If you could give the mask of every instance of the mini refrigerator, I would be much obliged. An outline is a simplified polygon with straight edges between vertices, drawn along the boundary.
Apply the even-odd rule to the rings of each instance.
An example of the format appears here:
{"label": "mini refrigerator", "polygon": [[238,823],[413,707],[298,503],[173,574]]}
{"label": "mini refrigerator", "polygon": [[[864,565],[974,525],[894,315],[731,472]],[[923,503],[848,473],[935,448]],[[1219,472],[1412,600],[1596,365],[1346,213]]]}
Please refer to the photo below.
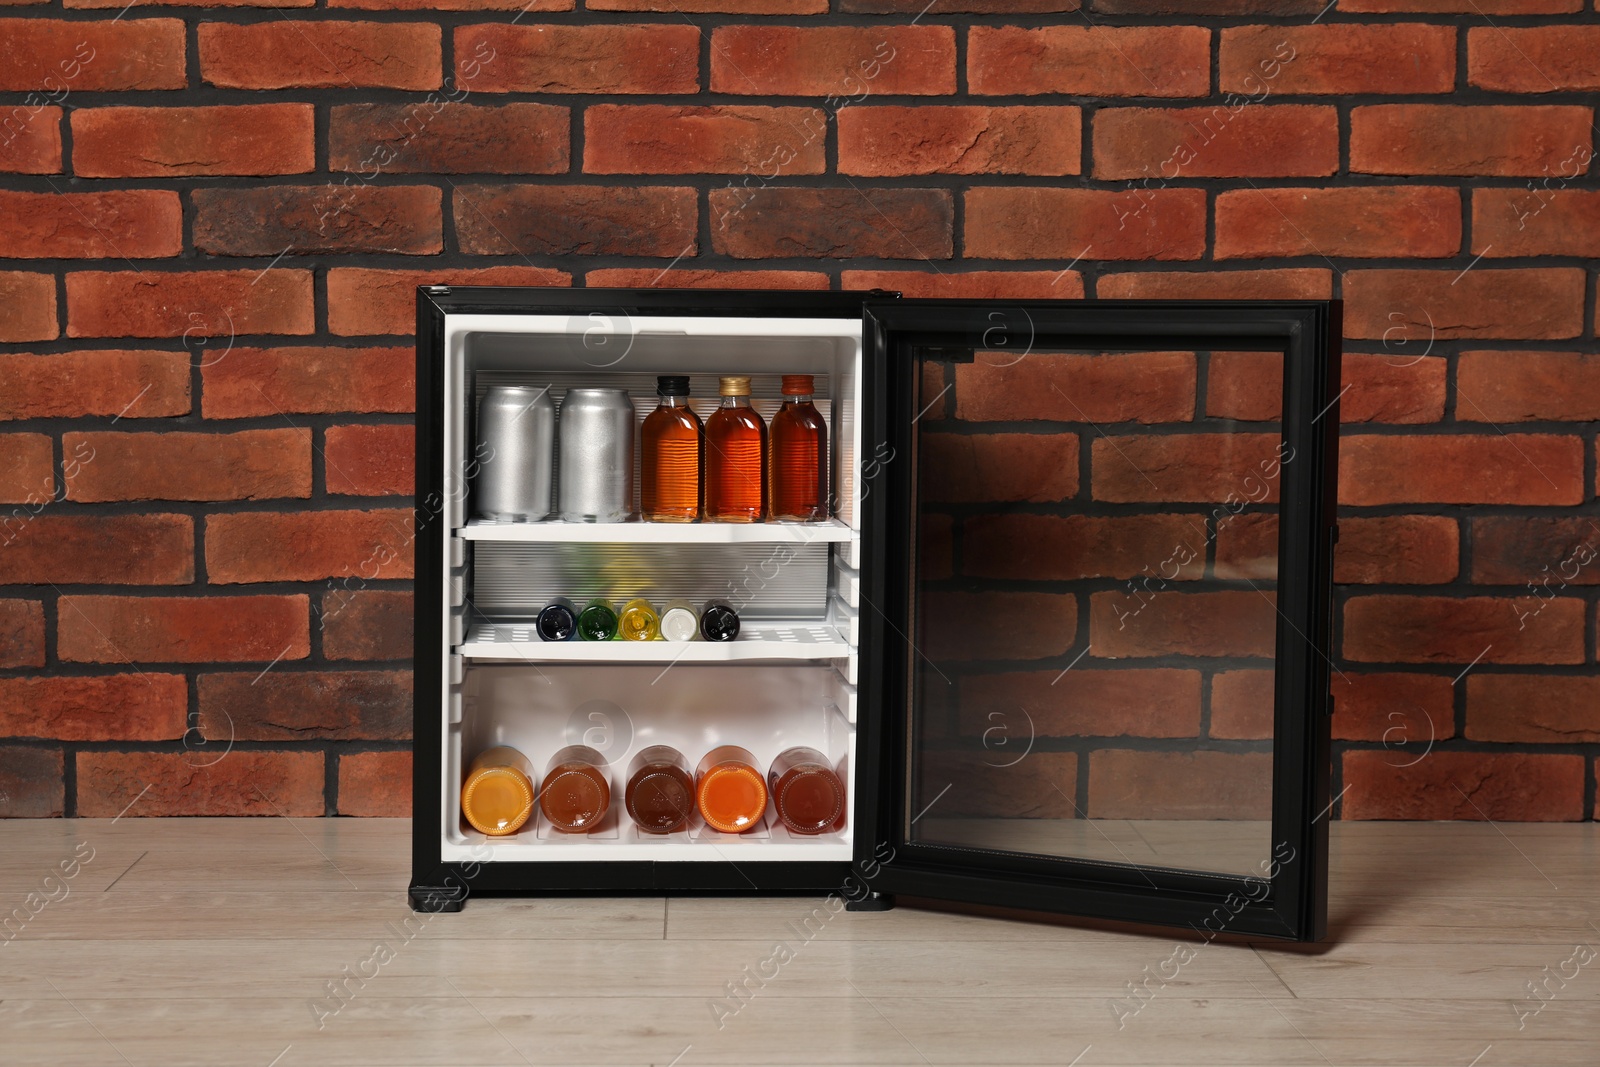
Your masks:
{"label": "mini refrigerator", "polygon": [[[1326,913],[1331,582],[1339,387],[1339,303],[1326,301],[1041,301],[900,299],[896,293],[427,287],[418,290],[413,908],[456,911],[473,895],[823,895],[837,907],[874,911],[902,901],[946,901],[1303,941],[1323,937]],[[770,420],[783,374],[811,374],[828,439],[830,517],[807,523],[497,522],[474,517],[478,401],[496,384],[545,388],[558,409],[570,388],[625,388],[640,422],[654,407],[657,375],[688,375],[693,406],[703,419],[716,407],[719,375],[749,375],[754,408]],[[763,765],[792,744],[819,749],[840,768],[848,796],[842,829],[801,837],[771,818],[744,834],[720,834],[698,820],[677,834],[642,834],[619,809],[629,754],[651,744],[673,744],[693,763],[715,745],[741,744]],[[559,834],[538,813],[514,836],[486,838],[462,820],[461,791],[466,764],[491,745],[515,746],[536,767],[572,742],[605,754],[614,802],[593,833]],[[554,597],[733,602],[743,625],[733,642],[539,641],[531,620]]]}

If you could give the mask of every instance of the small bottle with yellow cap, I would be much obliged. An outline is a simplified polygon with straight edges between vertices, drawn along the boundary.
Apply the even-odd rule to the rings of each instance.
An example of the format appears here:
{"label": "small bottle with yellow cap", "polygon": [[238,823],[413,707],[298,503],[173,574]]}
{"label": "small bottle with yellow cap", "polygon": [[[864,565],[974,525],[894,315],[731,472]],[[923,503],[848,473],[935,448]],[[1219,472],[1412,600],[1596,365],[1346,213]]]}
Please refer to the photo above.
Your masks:
{"label": "small bottle with yellow cap", "polygon": [[704,493],[704,514],[708,521],[751,523],[763,521],[767,494],[767,426],[750,404],[750,377],[730,376],[720,378],[721,405],[705,422]]}

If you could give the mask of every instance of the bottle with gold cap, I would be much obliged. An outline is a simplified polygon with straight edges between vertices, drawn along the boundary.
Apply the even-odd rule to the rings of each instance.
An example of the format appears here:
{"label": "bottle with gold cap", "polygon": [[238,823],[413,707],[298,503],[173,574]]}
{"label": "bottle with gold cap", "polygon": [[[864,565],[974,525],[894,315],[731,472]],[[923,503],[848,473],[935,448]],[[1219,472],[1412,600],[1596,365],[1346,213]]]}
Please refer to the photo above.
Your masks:
{"label": "bottle with gold cap", "polygon": [[705,422],[704,491],[704,514],[707,521],[752,523],[763,521],[767,491],[767,428],[762,418],[751,406],[749,377],[720,377],[721,405]]}
{"label": "bottle with gold cap", "polygon": [[495,746],[480,753],[468,767],[461,795],[461,807],[464,818],[475,829],[489,836],[504,836],[516,833],[528,820],[533,810],[536,794],[531,764],[521,752],[508,746]]}
{"label": "bottle with gold cap", "polygon": [[635,598],[628,601],[623,607],[618,617],[618,630],[622,639],[632,641],[654,641],[660,636],[661,622],[660,617],[652,604],[644,598]]}
{"label": "bottle with gold cap", "polygon": [[739,746],[724,745],[713,749],[702,758],[696,771],[696,802],[701,815],[710,828],[725,833],[744,833],[763,825],[768,799],[768,788],[751,752]]}
{"label": "bottle with gold cap", "polygon": [[783,405],[773,418],[770,429],[769,515],[774,520],[815,522],[827,519],[827,433],[825,424],[813,401],[814,375],[782,375]]}

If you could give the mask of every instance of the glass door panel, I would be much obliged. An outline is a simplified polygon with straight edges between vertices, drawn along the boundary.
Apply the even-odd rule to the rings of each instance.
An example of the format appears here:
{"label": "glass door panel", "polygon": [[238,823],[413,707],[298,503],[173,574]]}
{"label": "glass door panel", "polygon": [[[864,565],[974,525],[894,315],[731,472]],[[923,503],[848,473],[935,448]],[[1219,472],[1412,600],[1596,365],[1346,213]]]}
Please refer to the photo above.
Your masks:
{"label": "glass door panel", "polygon": [[1325,922],[1329,635],[1338,385],[1338,305],[1326,302],[1042,302],[1018,304],[902,301],[868,304],[865,335],[877,368],[863,451],[875,460],[862,474],[865,528],[873,533],[861,575],[863,644],[884,653],[862,663],[870,701],[859,745],[883,786],[858,798],[857,868],[873,890],[1300,939],[1318,938]]}
{"label": "glass door panel", "polygon": [[1285,455],[1279,421],[1282,353],[1034,348],[1024,355],[979,349],[970,360],[926,360],[919,381],[915,491],[919,538],[916,574],[911,737],[914,793],[904,833],[916,843],[1246,875],[1270,861],[1278,487]]}

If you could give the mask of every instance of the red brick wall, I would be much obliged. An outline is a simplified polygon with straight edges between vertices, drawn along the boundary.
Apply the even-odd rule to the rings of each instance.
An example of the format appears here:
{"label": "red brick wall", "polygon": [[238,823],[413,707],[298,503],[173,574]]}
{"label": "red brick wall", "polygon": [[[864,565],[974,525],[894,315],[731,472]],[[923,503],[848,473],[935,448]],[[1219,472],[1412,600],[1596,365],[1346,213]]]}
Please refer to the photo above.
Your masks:
{"label": "red brick wall", "polygon": [[[0,0],[0,539],[0,814],[232,813],[379,814],[403,810],[407,791],[411,288],[418,280],[559,285],[893,286],[909,293],[1023,296],[1341,296],[1347,301],[1339,609],[1335,787],[1343,816],[1573,820],[1594,816],[1600,683],[1594,667],[1600,541],[1594,423],[1600,416],[1594,256],[1600,255],[1600,194],[1592,177],[1600,18],[1586,0],[1158,0],[868,0],[494,0],[192,0],[152,9],[115,0]],[[1258,418],[1270,401],[1259,365],[1212,358],[1206,404]]]}

